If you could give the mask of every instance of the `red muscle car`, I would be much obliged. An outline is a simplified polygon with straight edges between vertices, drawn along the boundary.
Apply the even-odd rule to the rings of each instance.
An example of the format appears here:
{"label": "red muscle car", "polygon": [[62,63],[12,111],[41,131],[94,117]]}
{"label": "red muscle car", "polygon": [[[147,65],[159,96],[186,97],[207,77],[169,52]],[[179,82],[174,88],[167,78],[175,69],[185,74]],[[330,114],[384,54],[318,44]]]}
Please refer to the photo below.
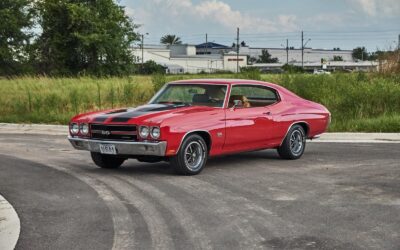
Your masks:
{"label": "red muscle car", "polygon": [[90,151],[92,159],[97,166],[104,168],[118,168],[127,158],[133,158],[143,162],[169,161],[180,174],[193,175],[201,172],[210,156],[273,148],[277,150],[282,159],[299,159],[305,151],[306,139],[312,139],[325,132],[330,122],[330,113],[324,106],[304,99],[278,85],[259,81],[222,79],[203,79],[199,80],[185,80],[168,83],[145,105],[134,108],[118,109],[76,115],[69,124],[69,140],[75,149]]}

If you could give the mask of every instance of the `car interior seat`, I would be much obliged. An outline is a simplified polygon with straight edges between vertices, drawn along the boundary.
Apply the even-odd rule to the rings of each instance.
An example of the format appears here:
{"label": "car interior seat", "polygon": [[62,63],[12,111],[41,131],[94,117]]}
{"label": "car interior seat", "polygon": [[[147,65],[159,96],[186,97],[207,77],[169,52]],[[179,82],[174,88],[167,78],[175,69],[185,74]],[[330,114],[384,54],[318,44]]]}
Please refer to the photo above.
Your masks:
{"label": "car interior seat", "polygon": [[249,101],[246,96],[240,95],[231,95],[229,99],[229,107],[233,107],[234,103],[234,100],[241,100],[243,104],[244,109],[245,108],[247,108],[251,107],[251,105]]}
{"label": "car interior seat", "polygon": [[206,94],[197,94],[193,95],[192,99],[192,103],[198,103],[200,104],[205,103],[209,103],[209,96]]}

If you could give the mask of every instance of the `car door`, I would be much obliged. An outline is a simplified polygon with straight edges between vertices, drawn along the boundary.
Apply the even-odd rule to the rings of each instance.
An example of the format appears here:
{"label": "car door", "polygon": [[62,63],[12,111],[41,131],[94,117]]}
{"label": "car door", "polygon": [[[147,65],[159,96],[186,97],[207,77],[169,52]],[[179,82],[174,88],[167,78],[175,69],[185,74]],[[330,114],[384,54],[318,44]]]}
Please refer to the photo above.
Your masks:
{"label": "car door", "polygon": [[[273,136],[269,131],[274,125],[273,121],[271,118],[271,110],[269,106],[277,102],[278,98],[274,90],[262,85],[253,85],[240,84],[232,86],[228,106],[226,109],[226,135],[224,147],[225,151],[239,151],[257,149],[267,147],[271,142]],[[234,101],[241,101],[242,105],[234,106]]]}

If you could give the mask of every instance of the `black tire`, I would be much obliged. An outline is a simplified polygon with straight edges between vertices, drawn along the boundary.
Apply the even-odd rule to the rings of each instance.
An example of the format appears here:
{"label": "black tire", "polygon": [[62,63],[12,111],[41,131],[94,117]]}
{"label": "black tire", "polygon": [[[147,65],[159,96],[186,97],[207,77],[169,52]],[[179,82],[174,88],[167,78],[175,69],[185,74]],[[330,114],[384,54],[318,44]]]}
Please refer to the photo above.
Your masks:
{"label": "black tire", "polygon": [[197,134],[192,134],[185,138],[181,146],[177,155],[170,158],[170,163],[174,168],[177,173],[183,175],[195,175],[200,173],[203,169],[206,164],[208,156],[208,150],[207,145],[202,137]]}
{"label": "black tire", "polygon": [[281,146],[277,149],[279,154],[281,158],[290,160],[299,159],[303,154],[305,150],[306,144],[306,135],[304,129],[301,125],[295,125],[290,128]]}
{"label": "black tire", "polygon": [[91,156],[93,161],[98,167],[103,168],[114,169],[120,167],[126,159],[124,158],[120,158],[116,156],[110,155],[106,155],[94,152],[91,152]]}

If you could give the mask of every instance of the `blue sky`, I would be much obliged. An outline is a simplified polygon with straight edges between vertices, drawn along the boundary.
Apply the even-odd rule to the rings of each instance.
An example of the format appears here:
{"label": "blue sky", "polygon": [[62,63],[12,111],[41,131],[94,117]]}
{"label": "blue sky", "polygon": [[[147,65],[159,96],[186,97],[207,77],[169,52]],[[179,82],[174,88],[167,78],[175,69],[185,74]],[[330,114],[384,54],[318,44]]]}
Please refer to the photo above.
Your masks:
{"label": "blue sky", "polygon": [[230,45],[234,42],[237,27],[241,28],[241,39],[251,46],[258,47],[281,47],[289,38],[289,46],[301,47],[300,32],[304,30],[306,40],[311,39],[307,46],[315,48],[325,48],[330,49],[337,47],[344,49],[351,49],[358,46],[366,46],[369,51],[373,51],[377,49],[386,50],[394,48],[397,44],[397,40],[400,33],[400,0],[283,0],[279,1],[267,0],[120,0],[120,4],[126,7],[126,11],[133,19],[135,23],[141,24],[140,32],[149,34],[146,38],[145,43],[157,44],[161,36],[165,34],[175,34],[181,37],[183,42],[193,44],[204,42],[206,33],[208,33],[209,41]]}

